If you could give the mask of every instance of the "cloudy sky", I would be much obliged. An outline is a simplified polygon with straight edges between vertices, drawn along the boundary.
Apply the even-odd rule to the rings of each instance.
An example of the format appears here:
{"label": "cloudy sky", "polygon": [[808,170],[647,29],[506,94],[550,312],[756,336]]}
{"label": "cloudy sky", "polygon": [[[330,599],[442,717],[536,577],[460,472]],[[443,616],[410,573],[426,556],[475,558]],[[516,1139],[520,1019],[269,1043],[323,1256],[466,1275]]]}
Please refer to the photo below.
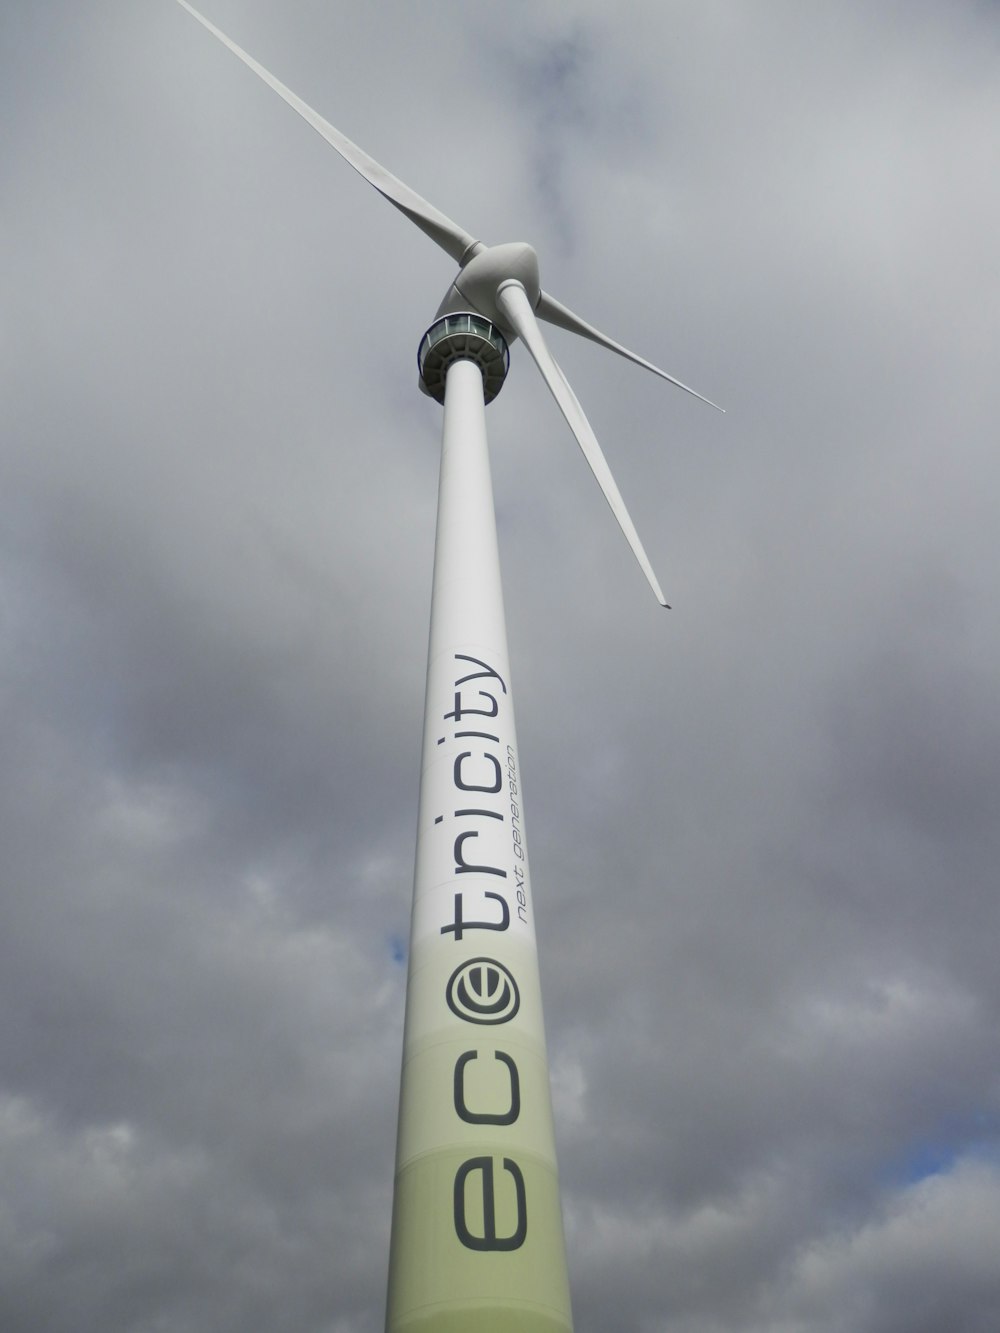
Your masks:
{"label": "cloudy sky", "polygon": [[[1000,1326],[1000,669],[997,349],[1000,333],[1000,8],[986,0],[802,3],[797,0],[331,4],[320,0],[202,0],[205,12],[332,121],[476,236],[535,243],[549,292],[729,409],[724,417],[599,349],[554,330],[550,343],[589,412],[674,611],[659,611],[556,409],[519,346],[490,426],[577,1333],[994,1333]],[[0,9],[0,717],[0,1324],[7,1333],[375,1333],[382,1327],[441,409],[416,392],[415,348],[452,276],[452,265],[172,0],[5,0]]]}

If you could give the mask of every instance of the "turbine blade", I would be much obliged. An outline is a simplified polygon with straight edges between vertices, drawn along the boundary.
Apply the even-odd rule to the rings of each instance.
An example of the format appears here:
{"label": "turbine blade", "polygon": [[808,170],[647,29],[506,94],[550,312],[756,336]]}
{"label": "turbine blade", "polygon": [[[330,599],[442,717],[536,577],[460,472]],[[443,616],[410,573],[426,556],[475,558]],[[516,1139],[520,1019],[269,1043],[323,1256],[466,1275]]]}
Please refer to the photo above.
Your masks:
{"label": "turbine blade", "polygon": [[575,437],[651,588],[660,604],[668,607],[660,587],[593,430],[567,379],[548,350],[523,284],[510,279],[499,288],[496,299],[497,306],[528,349]]}
{"label": "turbine blade", "polygon": [[542,290],[539,302],[535,310],[536,315],[547,322],[589,339],[600,345],[645,368],[719,411],[725,413],[724,409],[677,379],[611,339],[589,324]]}
{"label": "turbine blade", "polygon": [[294,109],[362,176],[382,195],[454,259],[460,263],[470,249],[478,244],[476,239],[399,180],[317,113],[185,0],[177,0],[184,8]]}

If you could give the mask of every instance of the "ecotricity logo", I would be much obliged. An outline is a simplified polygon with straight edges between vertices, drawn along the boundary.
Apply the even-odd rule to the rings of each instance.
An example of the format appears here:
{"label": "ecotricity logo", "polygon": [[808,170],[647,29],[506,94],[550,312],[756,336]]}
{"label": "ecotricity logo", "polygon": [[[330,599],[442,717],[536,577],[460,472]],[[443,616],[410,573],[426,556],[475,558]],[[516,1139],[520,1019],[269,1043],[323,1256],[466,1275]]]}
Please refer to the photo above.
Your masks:
{"label": "ecotricity logo", "polygon": [[518,1012],[520,1001],[518,987],[511,972],[494,958],[478,957],[461,964],[451,975],[446,988],[447,1005],[457,1017],[467,1022],[483,1025],[497,1025],[510,1021]]}

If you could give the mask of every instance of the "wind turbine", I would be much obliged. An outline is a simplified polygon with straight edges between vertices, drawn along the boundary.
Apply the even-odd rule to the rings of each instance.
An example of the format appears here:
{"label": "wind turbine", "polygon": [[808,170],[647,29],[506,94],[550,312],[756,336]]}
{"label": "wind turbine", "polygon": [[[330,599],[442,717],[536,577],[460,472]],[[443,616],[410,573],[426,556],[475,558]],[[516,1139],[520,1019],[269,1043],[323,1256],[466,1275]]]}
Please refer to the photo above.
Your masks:
{"label": "wind turbine", "polygon": [[592,429],[568,381],[547,348],[537,319],[588,338],[716,407],[714,403],[605,335],[541,289],[536,251],[522,242],[488,246],[448,218],[355,145],[187,2],[177,1],[302,116],[353,168],[460,266],[418,348],[420,387],[445,407],[433,582],[386,1321],[387,1333],[562,1333],[572,1328],[523,812],[484,408],[499,392],[507,372],[510,342],[522,339],[576,438],[658,602],[667,603]]}

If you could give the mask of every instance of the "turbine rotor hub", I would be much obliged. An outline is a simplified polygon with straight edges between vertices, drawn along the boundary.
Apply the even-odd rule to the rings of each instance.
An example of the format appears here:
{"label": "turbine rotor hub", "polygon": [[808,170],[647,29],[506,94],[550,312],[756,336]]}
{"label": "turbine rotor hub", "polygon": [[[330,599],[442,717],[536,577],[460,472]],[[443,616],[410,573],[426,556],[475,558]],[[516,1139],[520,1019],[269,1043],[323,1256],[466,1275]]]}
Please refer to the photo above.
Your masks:
{"label": "turbine rotor hub", "polygon": [[477,306],[492,302],[499,284],[508,279],[517,279],[525,288],[533,307],[537,304],[540,293],[540,280],[538,258],[533,247],[523,242],[513,242],[487,247],[475,254],[460,271],[455,280],[455,286]]}
{"label": "turbine rotor hub", "polygon": [[509,364],[509,353],[506,339],[498,327],[482,315],[470,312],[454,312],[439,318],[424,335],[418,350],[419,388],[438,402],[444,403],[447,369],[458,360],[471,360],[477,364],[482,374],[484,401],[488,404],[497,396],[506,376]]}
{"label": "turbine rotor hub", "polygon": [[437,317],[471,310],[486,318],[500,329],[509,344],[518,336],[497,306],[497,292],[504,282],[514,280],[523,285],[533,310],[537,308],[541,294],[538,259],[534,248],[522,241],[487,247],[479,243],[469,248],[462,257],[463,264],[438,308]]}

